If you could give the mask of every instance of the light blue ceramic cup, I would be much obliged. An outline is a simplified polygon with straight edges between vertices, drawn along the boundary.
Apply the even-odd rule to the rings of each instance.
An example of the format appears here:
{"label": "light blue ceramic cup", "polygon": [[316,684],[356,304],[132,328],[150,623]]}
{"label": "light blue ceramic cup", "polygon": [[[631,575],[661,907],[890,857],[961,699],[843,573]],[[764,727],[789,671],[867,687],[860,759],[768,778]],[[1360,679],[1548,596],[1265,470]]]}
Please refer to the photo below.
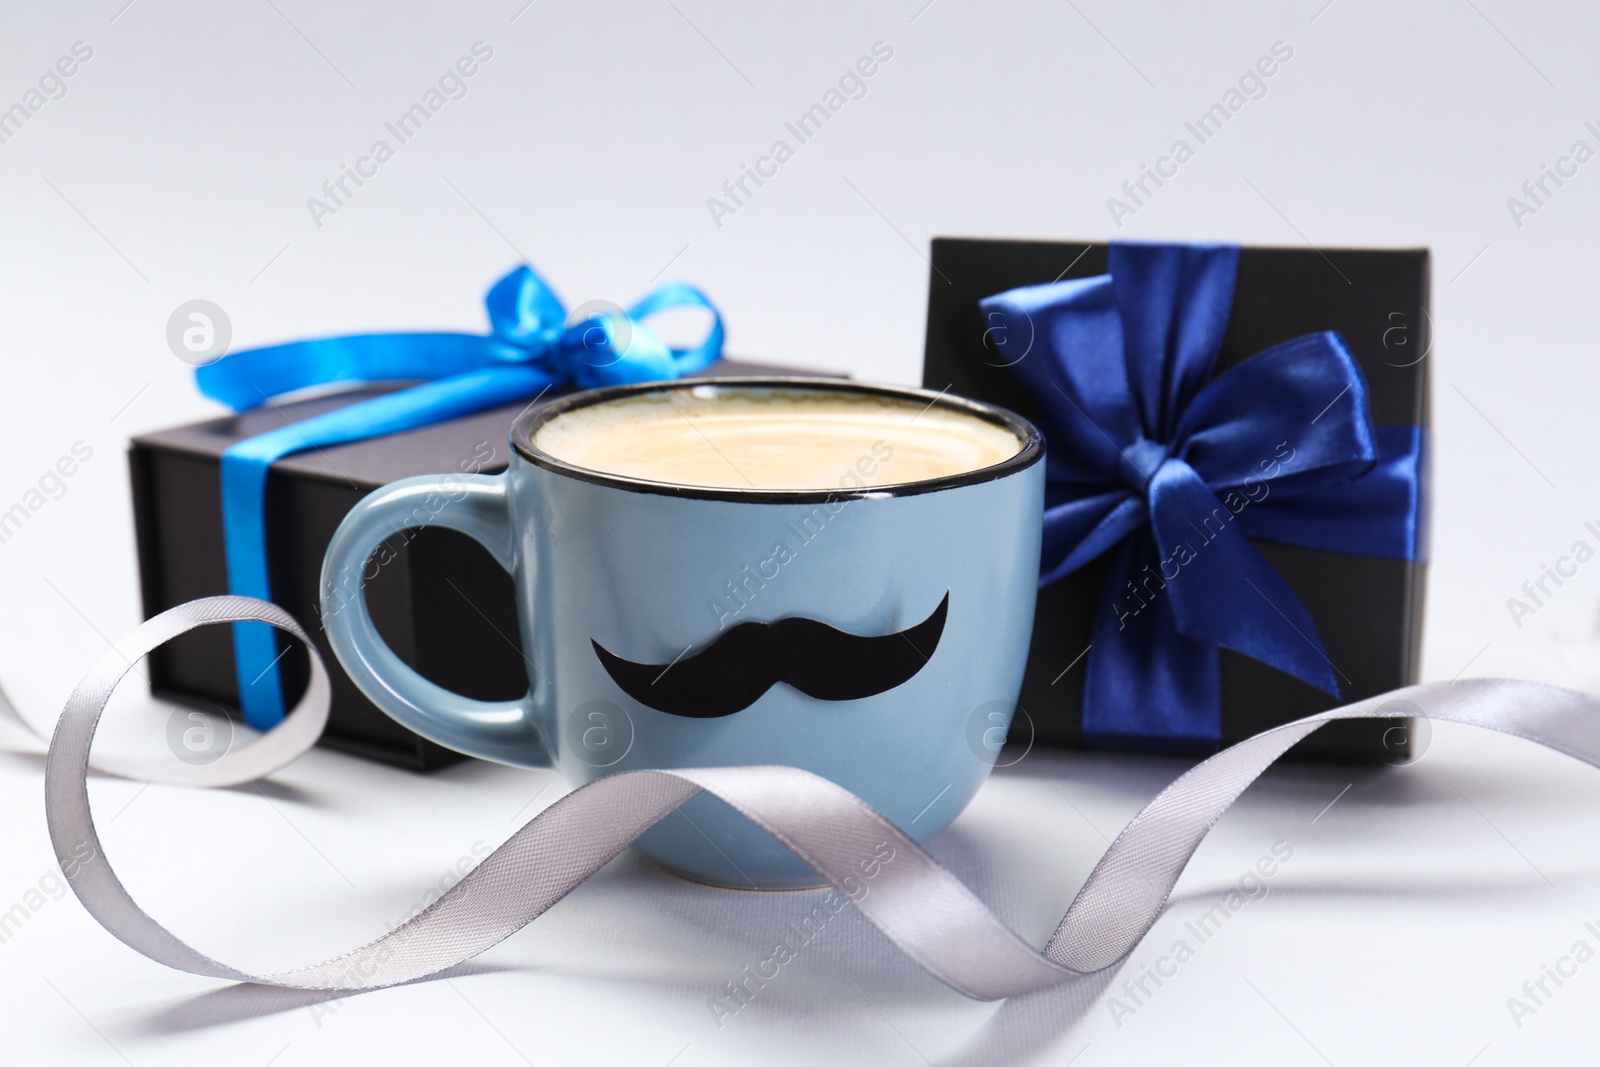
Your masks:
{"label": "light blue ceramic cup", "polygon": [[[965,808],[990,771],[1019,691],[1031,631],[1040,545],[1045,450],[1038,430],[1005,409],[917,390],[821,379],[760,378],[622,386],[575,394],[525,414],[511,429],[511,463],[505,474],[414,477],[377,490],[350,511],[331,542],[323,572],[324,625],[340,662],[361,690],[392,718],[441,745],[481,758],[519,766],[554,767],[574,785],[630,769],[779,764],[802,766],[851,790],[920,842],[942,830]],[[703,488],[644,481],[576,467],[537,449],[533,436],[546,421],[577,408],[626,398],[645,391],[678,391],[695,404],[789,393],[864,396],[967,413],[1016,434],[1017,455],[988,468],[927,481],[857,489],[846,471],[837,490],[773,491]],[[531,689],[522,699],[496,703],[468,699],[423,679],[378,636],[362,594],[363,575],[383,541],[405,528],[430,524],[451,527],[478,539],[513,576]],[[635,846],[676,873],[708,883],[749,888],[813,887],[821,878],[777,841],[715,798],[703,793],[642,837]],[[694,658],[739,627],[719,663]],[[787,678],[763,689],[762,670]]]}

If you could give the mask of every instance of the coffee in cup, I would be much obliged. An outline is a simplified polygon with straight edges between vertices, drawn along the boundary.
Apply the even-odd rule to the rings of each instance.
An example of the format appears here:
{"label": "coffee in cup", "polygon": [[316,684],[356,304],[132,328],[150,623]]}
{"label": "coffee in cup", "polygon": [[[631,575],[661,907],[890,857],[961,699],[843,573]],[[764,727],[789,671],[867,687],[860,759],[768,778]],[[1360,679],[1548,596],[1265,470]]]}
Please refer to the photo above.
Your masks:
{"label": "coffee in cup", "polygon": [[661,389],[642,392],[612,402],[574,408],[541,425],[532,441],[537,448],[573,466],[647,481],[732,489],[777,490],[820,490],[917,482],[957,475],[993,466],[1019,453],[1024,443],[1013,429],[956,409],[884,394],[820,391],[814,388],[731,392],[721,386],[699,390]]}

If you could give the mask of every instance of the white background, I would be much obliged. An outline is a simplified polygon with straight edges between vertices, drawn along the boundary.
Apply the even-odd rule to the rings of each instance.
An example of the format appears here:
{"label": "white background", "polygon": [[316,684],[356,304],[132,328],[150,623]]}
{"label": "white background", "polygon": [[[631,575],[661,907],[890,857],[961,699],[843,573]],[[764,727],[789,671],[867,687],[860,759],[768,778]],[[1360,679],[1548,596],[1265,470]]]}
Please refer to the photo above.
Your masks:
{"label": "white background", "polygon": [[[1183,4],[828,3],[783,10],[701,0],[582,5],[552,0],[421,5],[115,0],[89,5],[0,4],[0,108],[11,106],[80,39],[94,55],[0,150],[0,508],[11,506],[78,440],[95,455],[0,552],[0,678],[32,718],[47,723],[81,671],[140,618],[123,448],[129,434],[214,414],[164,340],[169,313],[199,297],[227,309],[237,346],[375,328],[482,328],[482,289],[526,254],[570,300],[630,301],[662,276],[690,278],[715,297],[737,355],[914,383],[919,375],[931,235],[1105,239],[1110,236],[1434,249],[1436,495],[1424,677],[1508,674],[1577,685],[1600,594],[1600,564],[1590,564],[1518,628],[1505,603],[1600,518],[1593,473],[1593,231],[1600,214],[1600,162],[1591,162],[1518,227],[1506,201],[1600,122],[1593,10],[1495,1]],[[1518,1029],[1504,1003],[1600,919],[1599,775],[1522,743],[1440,728],[1420,765],[1384,772],[1296,766],[1275,771],[1225,819],[1180,885],[1175,904],[1121,976],[999,1006],[970,1003],[924,977],[851,912],[721,1030],[704,1002],[809,904],[684,885],[626,857],[522,934],[451,979],[327,1004],[173,974],[111,941],[71,898],[47,901],[0,949],[0,1055],[10,1062],[156,1063],[521,1062],[680,1064],[817,1061],[903,1063],[1214,1061],[1512,1063],[1592,1046],[1600,963],[1591,963]],[[101,780],[93,788],[110,852],[138,897],[202,948],[249,967],[290,966],[365,941],[480,839],[493,845],[561,790],[545,775],[470,764],[424,779],[318,752],[263,786],[205,794]],[[1171,761],[1038,753],[994,780],[936,850],[1026,935],[1042,943],[1109,836],[1182,765]],[[1277,839],[1297,849],[1266,900],[1251,904],[1137,1014],[1113,1021],[1108,999]],[[479,39],[494,55],[429,125],[319,228],[305,205]],[[1120,230],[1105,204],[1279,40],[1294,58]],[[717,226],[705,204],[880,39],[894,58],[746,204]],[[38,759],[0,756],[0,910],[55,869],[44,833]],[[124,704],[149,739],[165,722],[133,682]]]}

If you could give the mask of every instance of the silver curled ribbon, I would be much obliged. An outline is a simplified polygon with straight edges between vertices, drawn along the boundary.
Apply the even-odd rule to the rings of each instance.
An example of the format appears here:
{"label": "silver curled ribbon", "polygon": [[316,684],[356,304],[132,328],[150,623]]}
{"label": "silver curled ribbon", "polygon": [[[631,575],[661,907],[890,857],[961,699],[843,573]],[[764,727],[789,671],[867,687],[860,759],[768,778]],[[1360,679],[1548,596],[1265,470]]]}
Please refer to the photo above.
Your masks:
{"label": "silver curled ribbon", "polygon": [[[438,973],[486,950],[537,918],[654,825],[702,790],[717,796],[779,839],[840,891],[897,946],[932,975],[969,998],[994,1000],[1034,991],[1113,965],[1129,953],[1158,919],[1172,888],[1210,828],[1247,786],[1291,746],[1332,720],[1421,716],[1478,726],[1526,739],[1600,767],[1600,698],[1523,680],[1480,679],[1409,687],[1267,730],[1213,755],[1175,780],[1124,828],[1095,867],[1041,953],[1005,925],[959,880],[881,815],[845,789],[797,767],[757,766],[623,772],[579,787],[534,817],[437,901],[401,926],[352,952],[312,966],[262,976],[244,972],[200,954],[144,912],[121,885],[99,843],[86,790],[89,767],[131,777],[209,786],[245,782],[283,765],[313,745],[327,717],[328,675],[303,629],[282,609],[261,600],[226,595],[185,603],[146,621],[97,662],[72,693],[57,725],[46,762],[46,818],[57,857],[79,899],[108,932],[153,960],[199,975],[282,987],[353,992],[404,983]],[[257,741],[204,768],[90,760],[94,731],[115,686],[141,657],[172,638],[202,625],[261,620],[297,636],[311,650],[312,676],[306,693],[289,718]],[[894,861],[874,868],[873,892],[859,894],[858,870],[887,843]]]}

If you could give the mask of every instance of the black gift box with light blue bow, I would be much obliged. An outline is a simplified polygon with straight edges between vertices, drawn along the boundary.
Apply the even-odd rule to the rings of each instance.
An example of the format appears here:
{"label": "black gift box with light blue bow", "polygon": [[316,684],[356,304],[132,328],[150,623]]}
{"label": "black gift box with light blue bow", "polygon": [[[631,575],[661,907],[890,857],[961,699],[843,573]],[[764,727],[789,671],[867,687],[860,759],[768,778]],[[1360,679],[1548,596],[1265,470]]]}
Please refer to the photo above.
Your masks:
{"label": "black gift box with light blue bow", "polygon": [[[1429,255],[1427,250],[1112,246],[1093,243],[939,238],[933,244],[923,385],[1002,404],[1040,422],[1051,450],[1053,498],[1047,502],[1047,581],[1039,592],[1031,654],[1012,736],[1045,744],[1191,753],[1208,751],[1295,718],[1415,682],[1419,662],[1428,510]],[[1312,461],[1341,418],[1369,463],[1345,462],[1359,475],[1380,464],[1374,442],[1413,441],[1404,462],[1411,491],[1396,513],[1392,493],[1377,541],[1406,547],[1348,550],[1337,531],[1361,506],[1363,485],[1327,475],[1337,464],[1280,478],[1273,508],[1239,506],[1238,556],[1203,547],[1209,529],[1190,539],[1214,580],[1193,579],[1162,552],[1175,538],[1157,511],[1158,470],[1168,457],[1186,459],[1206,476],[1207,443],[1182,445],[1184,406],[1214,409],[1231,402],[1249,422],[1274,423],[1273,437],[1291,438]],[[1161,736],[1160,713],[1136,707],[1163,692],[1165,661],[1142,648],[1108,675],[1120,633],[1110,621],[1147,605],[1134,584],[1141,550],[1174,580],[1171,587],[1143,571],[1143,589],[1168,616],[1167,641],[1196,648],[1188,638],[1231,611],[1256,614],[1255,630],[1327,670],[1319,688],[1312,670],[1269,665],[1222,623],[1209,650],[1213,724],[1207,736]],[[1370,720],[1335,724],[1300,743],[1299,755],[1399,763],[1419,752],[1414,729]],[[1083,323],[1106,311],[1122,317],[1129,368],[1111,376],[1111,391],[1132,388],[1146,425],[1121,433],[1107,421],[1118,409],[1094,407],[1108,383]],[[1181,345],[1188,301],[1221,300],[1208,358],[1164,368],[1146,365]],[[1260,372],[1292,349],[1292,338],[1327,351],[1287,354],[1343,366],[1345,376],[1315,381],[1316,367]],[[1098,448],[1108,478],[1128,484],[1118,515],[1141,514],[1118,527],[1109,485],[1087,485]],[[1111,550],[1049,553],[1052,527],[1060,538],[1117,541]],[[1302,537],[1288,527],[1317,511],[1329,521]],[[1219,287],[1206,278],[1221,248],[1228,264]],[[1038,346],[1048,346],[1063,370],[1044,374]],[[1236,605],[1214,595],[1230,583],[1241,591]],[[1173,381],[1206,366],[1206,382]],[[1142,278],[1128,264],[1157,259]],[[1192,482],[1212,480],[1179,463]],[[1061,295],[1074,318],[1057,319]],[[1159,306],[1130,311],[1139,299]],[[1211,485],[1221,500],[1234,491]]]}
{"label": "black gift box with light blue bow", "polygon": [[[330,673],[333,701],[321,745],[382,762],[424,771],[458,761],[461,756],[423,739],[390,719],[363,696],[341,668],[318,624],[321,567],[331,536],[350,508],[371,491],[400,478],[433,473],[497,473],[507,466],[510,423],[531,405],[519,402],[401,432],[293,454],[274,462],[266,487],[266,547],[274,599],[310,630]],[[391,561],[375,571],[366,594],[377,628],[404,661],[441,686],[481,699],[510,699],[527,689],[510,578],[478,544],[452,530],[425,527],[390,539]],[[188,600],[229,592],[219,469],[223,452],[240,441],[395,391],[392,384],[360,386],[331,395],[265,405],[243,413],[139,435],[129,451],[144,612],[148,617]],[[240,697],[230,629],[217,625],[194,630],[152,652],[147,663],[151,689],[159,697],[236,718]],[[309,672],[298,643],[288,643],[281,661],[285,694],[291,703],[300,697]],[[722,360],[705,372],[709,376],[817,373]],[[571,389],[554,389],[534,402],[547,403]]]}

